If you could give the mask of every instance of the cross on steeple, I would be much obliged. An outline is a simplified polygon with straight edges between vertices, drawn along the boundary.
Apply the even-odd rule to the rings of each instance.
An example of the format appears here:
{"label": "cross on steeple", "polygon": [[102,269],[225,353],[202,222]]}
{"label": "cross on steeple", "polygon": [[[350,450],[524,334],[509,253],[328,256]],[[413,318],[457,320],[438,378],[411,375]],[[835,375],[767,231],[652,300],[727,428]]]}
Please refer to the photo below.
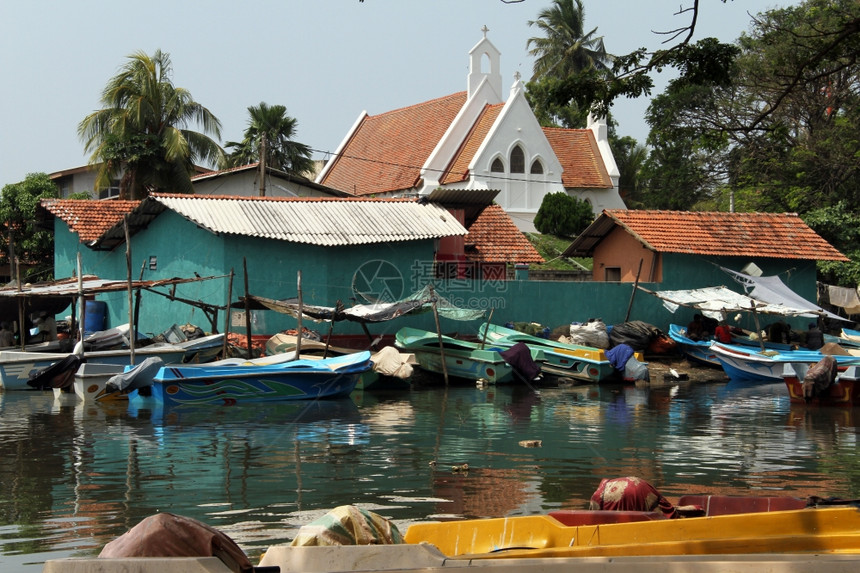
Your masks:
{"label": "cross on steeple", "polygon": [[481,30],[483,33],[484,38],[488,37],[487,36],[487,32],[489,31],[489,28],[485,25],[483,26],[482,26]]}

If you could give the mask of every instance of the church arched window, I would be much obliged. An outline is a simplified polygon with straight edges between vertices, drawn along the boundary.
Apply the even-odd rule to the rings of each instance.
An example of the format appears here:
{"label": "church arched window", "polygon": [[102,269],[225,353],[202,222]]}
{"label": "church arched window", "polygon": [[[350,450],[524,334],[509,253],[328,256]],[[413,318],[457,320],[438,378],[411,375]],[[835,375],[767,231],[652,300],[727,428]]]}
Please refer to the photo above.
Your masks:
{"label": "church arched window", "polygon": [[497,157],[491,164],[491,172],[496,173],[504,173],[504,165],[500,158]]}
{"label": "church arched window", "polygon": [[510,154],[511,173],[525,173],[525,156],[523,151],[521,147],[517,144],[512,150]]}
{"label": "church arched window", "polygon": [[531,165],[530,170],[530,174],[543,174],[544,172],[543,166],[539,159],[535,159]]}

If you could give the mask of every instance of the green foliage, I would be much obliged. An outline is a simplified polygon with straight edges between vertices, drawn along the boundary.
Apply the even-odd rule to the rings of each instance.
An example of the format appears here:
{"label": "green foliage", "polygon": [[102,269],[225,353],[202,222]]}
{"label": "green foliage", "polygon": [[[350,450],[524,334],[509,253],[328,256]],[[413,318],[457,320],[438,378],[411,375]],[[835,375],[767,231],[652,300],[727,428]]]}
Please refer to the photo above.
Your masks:
{"label": "green foliage", "polygon": [[533,81],[544,77],[565,78],[588,69],[607,70],[611,57],[606,52],[603,42],[603,38],[596,35],[597,27],[586,33],[585,28],[585,11],[581,0],[553,0],[552,7],[541,10],[536,20],[528,22],[528,26],[536,26],[545,36],[528,38],[527,45],[530,55],[535,56]]}
{"label": "green foliage", "polygon": [[592,208],[588,203],[571,196],[564,192],[548,193],[544,198],[534,220],[535,228],[541,233],[567,237],[575,236],[587,227],[594,219]]}
{"label": "green foliage", "polygon": [[[224,152],[207,134],[220,138],[220,122],[209,110],[194,100],[188,91],[172,84],[172,66],[169,55],[158,50],[151,56],[139,51],[130,55],[128,61],[104,88],[101,99],[103,108],[85,117],[78,126],[78,132],[87,152],[92,152],[91,163],[99,165],[96,188],[105,187],[120,176],[120,195],[124,198],[140,199],[150,192],[192,192],[190,178],[196,163],[219,164]],[[198,124],[203,133],[188,129],[188,124]]]}
{"label": "green foliage", "polygon": [[570,238],[538,233],[523,233],[532,245],[544,259],[544,263],[537,265],[532,265],[532,268],[544,270],[590,270],[594,261],[589,258],[567,258],[560,255],[570,246],[571,242]]}
{"label": "green foliage", "polygon": [[232,167],[244,165],[260,161],[261,150],[265,149],[266,166],[291,174],[305,175],[312,170],[311,150],[308,146],[292,140],[297,129],[297,120],[287,115],[287,108],[282,105],[270,106],[262,101],[258,106],[248,107],[249,117],[248,127],[241,142],[228,142],[224,146],[233,150],[225,159],[225,167]]}
{"label": "green foliage", "polygon": [[860,214],[851,211],[843,200],[834,205],[813,210],[804,215],[803,219],[815,232],[852,260],[846,263],[830,261],[818,261],[819,281],[840,286],[855,287],[860,283]]}
{"label": "green foliage", "polygon": [[44,281],[53,278],[54,252],[53,229],[48,230],[37,226],[36,211],[42,198],[58,198],[59,190],[46,173],[28,174],[24,181],[4,186],[0,198],[0,219],[3,223],[4,232],[0,240],[4,252],[7,256],[12,255],[28,266],[26,272],[22,266],[22,281]]}

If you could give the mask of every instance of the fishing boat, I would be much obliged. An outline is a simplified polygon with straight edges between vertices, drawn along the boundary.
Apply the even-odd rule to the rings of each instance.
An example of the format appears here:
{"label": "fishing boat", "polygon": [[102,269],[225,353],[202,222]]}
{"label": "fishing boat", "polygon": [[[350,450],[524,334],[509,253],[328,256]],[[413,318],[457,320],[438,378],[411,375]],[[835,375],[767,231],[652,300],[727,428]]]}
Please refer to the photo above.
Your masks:
{"label": "fishing boat", "polygon": [[[557,510],[546,514],[500,518],[421,522],[412,522],[403,534],[386,518],[354,506],[341,506],[301,529],[292,543],[269,546],[255,568],[231,538],[201,522],[170,514],[155,514],[104,548],[98,560],[75,558],[51,560],[45,564],[44,573],[62,573],[97,569],[106,573],[126,570],[133,563],[135,572],[152,573],[167,570],[203,570],[220,573],[235,570],[305,571],[310,573],[360,571],[388,572],[447,571],[476,567],[516,571],[566,572],[643,571],[657,573],[672,570],[715,573],[728,570],[819,573],[855,571],[860,562],[860,515],[855,500],[782,497],[740,497],[696,495],[682,497],[678,503],[696,505],[698,516],[670,520],[660,511]],[[175,543],[167,543],[166,536],[175,537]],[[204,537],[206,544],[192,542]]]}
{"label": "fishing boat", "polygon": [[[357,388],[364,390],[381,390],[408,389],[411,384],[411,378],[413,371],[413,366],[417,364],[414,354],[400,352],[392,346],[384,346],[379,350],[373,353],[371,357],[373,368],[362,376]],[[356,349],[340,346],[334,346],[320,341],[307,338],[302,338],[300,346],[296,334],[278,333],[269,338],[266,344],[266,352],[269,356],[284,353],[294,353],[298,348],[302,358],[325,358],[331,356],[341,356],[356,352]]]}
{"label": "fishing boat", "polygon": [[[807,350],[794,350],[782,352],[775,350],[767,350],[763,351],[739,345],[730,345],[717,342],[712,342],[711,348],[725,372],[731,380],[744,382],[777,383],[783,380],[783,371],[786,364],[794,363],[811,365],[818,362],[825,356],[827,352]],[[837,365],[841,369],[851,365],[860,364],[860,357],[849,355],[834,355]]]}
{"label": "fishing boat", "polygon": [[184,341],[173,343],[177,347],[184,349],[183,363],[206,363],[215,360],[223,348],[223,344],[225,335],[221,332],[192,339],[188,339]]}
{"label": "fishing boat", "polygon": [[[69,357],[69,353],[54,353],[19,351],[0,351],[0,386],[5,391],[34,389],[28,384],[30,377]],[[155,344],[134,350],[134,363],[138,364],[150,356],[159,356],[166,364],[180,363],[185,355],[186,349],[169,344]],[[130,364],[131,358],[130,349],[118,349],[93,351],[85,353],[86,363],[115,365],[121,367]]]}
{"label": "fishing boat", "polygon": [[295,354],[285,354],[253,360],[229,359],[198,365],[166,365],[159,369],[153,377],[151,385],[136,389],[129,394],[129,400],[147,399],[170,405],[210,404],[229,405],[241,402],[258,402],[347,397],[355,388],[361,375],[373,368],[369,352],[364,351],[346,355],[322,359],[295,359]]}
{"label": "fishing boat", "polygon": [[[567,377],[586,382],[598,383],[616,376],[618,372],[610,362],[603,349],[593,347],[564,343],[543,338],[486,322],[479,329],[478,338],[494,347],[509,348],[521,342],[534,349],[540,350],[544,359],[540,364],[542,373],[561,378]],[[640,353],[636,358],[644,362],[644,358]]]}
{"label": "fishing boat", "polygon": [[860,406],[860,366],[848,366],[842,371],[838,373],[834,382],[821,392],[809,397],[805,396],[803,389],[804,378],[810,367],[807,363],[788,363],[783,366],[782,378],[786,385],[791,403],[827,406],[834,406],[851,407]]}
{"label": "fishing boat", "polygon": [[[455,338],[405,326],[395,334],[396,345],[400,350],[414,354],[419,367],[430,372],[472,382],[483,380],[491,384],[514,383],[519,375],[501,354],[504,348]],[[539,363],[544,361],[542,350],[530,349],[531,359]]]}

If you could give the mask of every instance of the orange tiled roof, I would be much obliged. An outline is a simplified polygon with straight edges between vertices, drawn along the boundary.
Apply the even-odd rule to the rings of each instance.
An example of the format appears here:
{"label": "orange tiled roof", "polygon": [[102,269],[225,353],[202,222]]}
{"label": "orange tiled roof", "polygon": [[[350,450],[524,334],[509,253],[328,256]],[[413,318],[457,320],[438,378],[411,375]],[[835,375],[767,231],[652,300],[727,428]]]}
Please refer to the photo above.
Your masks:
{"label": "orange tiled roof", "polygon": [[91,200],[60,199],[42,200],[42,206],[48,211],[65,222],[71,231],[77,233],[81,242],[87,242],[99,239],[106,231],[115,225],[128,213],[137,207],[140,201],[120,200],[95,201]]}
{"label": "orange tiled roof", "polygon": [[420,170],[435,147],[466,101],[466,92],[460,92],[448,96],[374,116],[366,116],[320,183],[357,196],[411,189],[420,181]]}
{"label": "orange tiled roof", "polygon": [[849,260],[806,225],[798,215],[793,213],[740,213],[643,210],[607,210],[603,212],[655,251],[702,255],[741,256],[843,261]]}
{"label": "orange tiled roof", "polygon": [[460,149],[454,157],[446,172],[440,180],[441,184],[465,181],[469,175],[468,166],[472,160],[477,150],[486,138],[489,131],[501,112],[504,104],[486,105]]}
{"label": "orange tiled roof", "polygon": [[467,250],[466,256],[470,260],[484,262],[535,263],[543,263],[544,260],[522,233],[507,214],[499,205],[494,204],[486,207],[469,228],[464,240],[466,245],[475,247],[474,253]]}
{"label": "orange tiled roof", "polygon": [[600,154],[593,132],[589,129],[569,129],[544,127],[543,131],[553,149],[563,168],[562,179],[563,186],[568,189],[597,188],[612,188],[613,184]]}

